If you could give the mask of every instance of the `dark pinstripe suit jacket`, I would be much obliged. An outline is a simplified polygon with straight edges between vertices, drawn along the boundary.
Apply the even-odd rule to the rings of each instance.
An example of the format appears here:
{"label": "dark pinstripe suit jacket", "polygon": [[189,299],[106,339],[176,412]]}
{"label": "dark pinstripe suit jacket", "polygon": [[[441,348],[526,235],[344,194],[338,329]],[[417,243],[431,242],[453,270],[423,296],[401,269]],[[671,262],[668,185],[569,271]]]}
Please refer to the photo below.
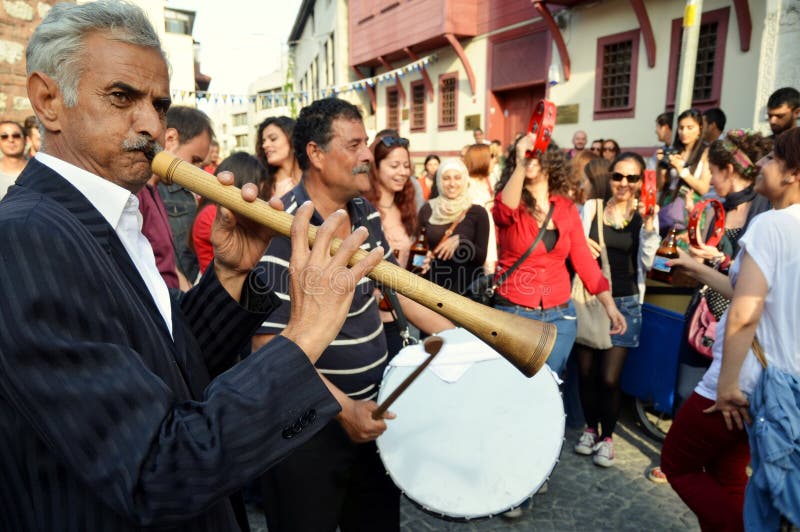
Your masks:
{"label": "dark pinstripe suit jacket", "polygon": [[0,205],[0,503],[0,530],[118,531],[153,526],[176,530],[219,531],[238,529],[226,495],[258,475],[309,438],[339,410],[301,349],[281,336],[230,370],[236,353],[272,307],[274,299],[252,295],[259,312],[247,311],[232,300],[210,271],[197,287],[173,302],[174,342],[146,287],[112,227],[72,184],[33,159]]}

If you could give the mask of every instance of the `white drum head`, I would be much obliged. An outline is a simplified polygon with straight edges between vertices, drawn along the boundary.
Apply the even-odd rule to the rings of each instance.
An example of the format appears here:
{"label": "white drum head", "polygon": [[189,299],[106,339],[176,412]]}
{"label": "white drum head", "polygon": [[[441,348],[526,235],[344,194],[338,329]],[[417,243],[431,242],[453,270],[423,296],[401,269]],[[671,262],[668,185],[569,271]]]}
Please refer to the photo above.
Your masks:
{"label": "white drum head", "polygon": [[[394,482],[408,497],[430,512],[453,518],[469,519],[495,515],[518,505],[537,491],[547,478],[556,464],[563,442],[565,418],[562,400],[556,383],[547,366],[529,380],[503,358],[475,363],[457,382],[447,383],[428,368],[390,408],[398,417],[387,422],[389,428],[377,441],[381,457]],[[402,366],[390,368],[384,378],[378,402],[384,400],[414,368]]]}

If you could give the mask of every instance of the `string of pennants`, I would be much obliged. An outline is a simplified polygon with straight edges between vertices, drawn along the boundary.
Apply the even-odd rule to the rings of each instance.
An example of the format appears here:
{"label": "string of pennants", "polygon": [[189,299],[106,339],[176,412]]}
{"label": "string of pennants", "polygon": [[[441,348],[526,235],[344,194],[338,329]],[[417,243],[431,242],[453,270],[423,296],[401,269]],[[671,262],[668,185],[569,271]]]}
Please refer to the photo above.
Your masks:
{"label": "string of pennants", "polygon": [[371,77],[340,85],[326,87],[316,91],[272,91],[263,94],[247,95],[216,93],[205,91],[172,90],[171,95],[174,101],[179,102],[192,101],[226,105],[243,105],[247,103],[256,105],[260,108],[271,108],[291,105],[293,103],[300,105],[306,105],[319,98],[334,96],[352,91],[361,92],[379,85],[395,81],[396,77],[402,77],[424,69],[429,65],[437,60],[438,56],[434,53],[401,67]]}

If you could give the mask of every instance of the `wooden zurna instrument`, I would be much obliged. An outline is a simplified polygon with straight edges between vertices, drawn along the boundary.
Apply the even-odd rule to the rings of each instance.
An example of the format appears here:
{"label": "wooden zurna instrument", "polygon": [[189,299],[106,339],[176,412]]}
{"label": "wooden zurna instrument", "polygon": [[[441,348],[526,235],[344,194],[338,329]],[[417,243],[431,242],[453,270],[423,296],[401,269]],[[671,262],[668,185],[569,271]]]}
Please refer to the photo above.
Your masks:
{"label": "wooden zurna instrument", "polygon": [[[544,364],[552,349],[556,338],[555,326],[488,307],[452,292],[385,260],[377,265],[369,274],[371,278],[440,314],[471,332],[492,347],[528,377],[533,376]],[[293,215],[273,209],[264,201],[259,199],[251,203],[242,199],[240,189],[220,184],[215,176],[177,158],[173,155],[163,151],[154,156],[151,169],[167,184],[176,183],[229,209],[238,214],[251,219],[289,238]],[[359,249],[351,259],[351,265],[363,259],[368,252]],[[311,225],[308,237],[309,243],[313,244],[318,229]],[[342,241],[335,239],[331,246],[331,253],[335,253]]]}

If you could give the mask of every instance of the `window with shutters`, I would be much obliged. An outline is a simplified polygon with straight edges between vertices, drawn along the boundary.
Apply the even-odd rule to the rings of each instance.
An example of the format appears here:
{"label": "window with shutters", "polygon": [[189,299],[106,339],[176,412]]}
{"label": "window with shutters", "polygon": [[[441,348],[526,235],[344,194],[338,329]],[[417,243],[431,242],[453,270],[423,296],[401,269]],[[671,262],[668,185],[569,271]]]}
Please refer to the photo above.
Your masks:
{"label": "window with shutters", "polygon": [[630,118],[635,116],[636,87],[638,68],[639,30],[633,30],[597,39],[594,119],[613,118]]}
{"label": "window with shutters", "polygon": [[457,126],[457,88],[458,80],[457,73],[452,73],[444,74],[439,77],[439,130],[455,129]]}
{"label": "window with shutters", "polygon": [[425,88],[423,79],[410,83],[411,100],[410,117],[410,129],[417,132],[425,130],[426,123]]}
{"label": "window with shutters", "polygon": [[398,91],[396,87],[388,87],[386,90],[386,106],[387,110],[386,121],[386,127],[392,129],[399,130],[399,102]]}
{"label": "window with shutters", "polygon": [[[727,7],[707,12],[702,14],[699,36],[692,97],[692,107],[703,109],[719,106],[720,101],[726,43],[730,8]],[[681,50],[683,34],[682,19],[673,19],[672,24],[672,30],[669,65],[668,90],[666,106],[667,110],[674,111],[681,57]]]}

